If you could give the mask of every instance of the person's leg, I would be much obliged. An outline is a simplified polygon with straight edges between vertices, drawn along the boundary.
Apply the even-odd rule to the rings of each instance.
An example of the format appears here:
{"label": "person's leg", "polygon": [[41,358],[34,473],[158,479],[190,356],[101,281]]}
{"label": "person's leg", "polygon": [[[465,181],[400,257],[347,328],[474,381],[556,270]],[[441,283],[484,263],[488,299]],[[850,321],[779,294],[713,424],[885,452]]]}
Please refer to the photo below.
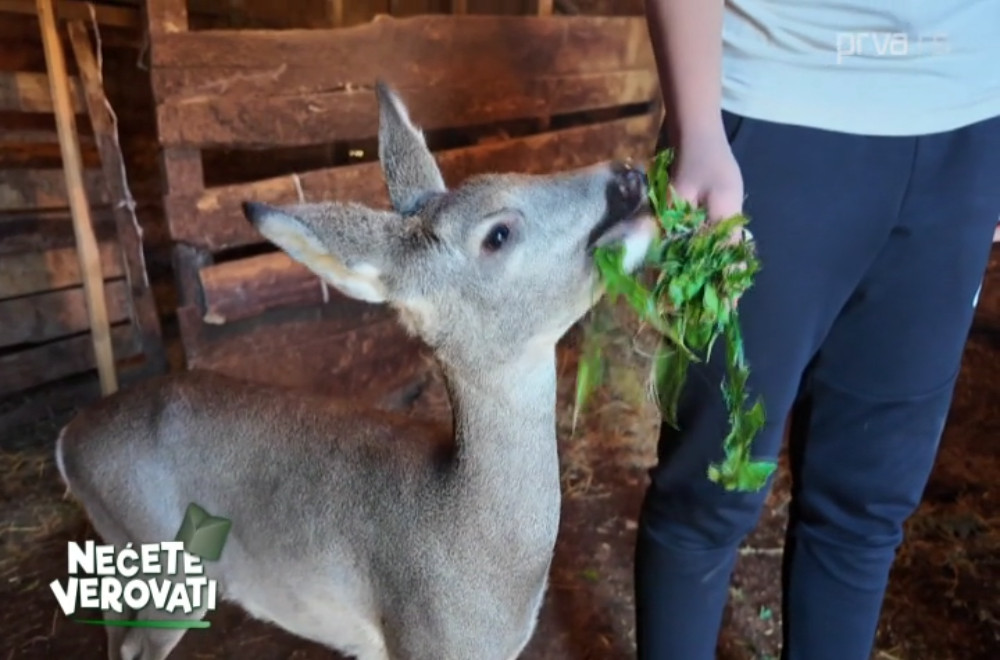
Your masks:
{"label": "person's leg", "polygon": [[892,235],[845,308],[821,348],[810,378],[808,431],[801,447],[796,447],[796,485],[786,558],[785,655],[790,660],[867,660],[871,652],[889,572],[902,537],[903,524],[919,503],[937,452],[1000,209],[1000,122],[999,118],[950,133],[919,138],[911,184]]}
{"label": "person's leg", "polygon": [[[769,418],[755,446],[756,456],[777,458],[787,413],[797,393],[802,374],[839,311],[886,240],[900,204],[913,161],[914,141],[900,138],[869,138],[726,116],[733,150],[742,170],[747,197],[745,207],[762,265],[753,287],[741,298],[739,309],[749,367],[751,398],[761,395]],[[664,423],[659,442],[659,458],[641,511],[635,561],[636,633],[639,660],[706,660],[714,657],[737,546],[755,524],[766,493],[729,493],[706,478],[707,465],[722,458],[727,419],[720,388],[726,351],[716,347],[709,365],[692,365],[679,407],[679,433]]]}

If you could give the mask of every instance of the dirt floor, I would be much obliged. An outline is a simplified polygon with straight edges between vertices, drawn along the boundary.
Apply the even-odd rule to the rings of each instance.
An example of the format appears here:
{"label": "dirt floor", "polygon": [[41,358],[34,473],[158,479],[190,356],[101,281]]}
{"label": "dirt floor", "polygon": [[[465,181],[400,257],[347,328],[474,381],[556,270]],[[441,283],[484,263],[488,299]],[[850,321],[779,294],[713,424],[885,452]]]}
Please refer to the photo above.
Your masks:
{"label": "dirt floor", "polygon": [[[909,524],[886,601],[874,660],[985,660],[1000,657],[1000,390],[995,368],[1000,364],[1000,253],[996,252],[966,353],[963,370],[937,465],[923,504]],[[548,594],[537,631],[524,660],[612,660],[633,657],[631,564],[636,515],[651,461],[657,421],[649,406],[635,408],[635,391],[600,392],[574,435],[570,432],[577,335],[568,336],[559,358],[562,369],[560,435],[564,490],[563,522]],[[67,621],[59,611],[47,583],[65,576],[65,541],[87,539],[91,533],[75,504],[65,499],[50,457],[52,442],[66,415],[57,414],[2,441],[0,495],[0,660],[104,658],[104,630]],[[779,570],[787,494],[787,475],[783,471],[759,526],[741,550],[719,655],[724,660],[761,660],[777,657],[780,625]],[[190,631],[172,657],[178,660],[246,659],[332,659],[338,656],[247,617],[238,608],[226,606],[211,616],[211,629]]]}

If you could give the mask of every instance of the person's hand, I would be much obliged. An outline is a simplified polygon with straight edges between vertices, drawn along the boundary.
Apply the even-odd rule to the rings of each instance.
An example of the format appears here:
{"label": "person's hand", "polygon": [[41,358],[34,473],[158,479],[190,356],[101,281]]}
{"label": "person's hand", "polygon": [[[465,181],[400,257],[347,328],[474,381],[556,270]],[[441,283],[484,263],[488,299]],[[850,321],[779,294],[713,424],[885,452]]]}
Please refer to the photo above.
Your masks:
{"label": "person's hand", "polygon": [[[718,130],[680,142],[672,176],[672,185],[676,194],[691,204],[705,209],[708,223],[715,223],[743,212],[744,190],[742,174],[724,131],[720,125]],[[729,239],[732,244],[752,239],[749,230],[737,229]],[[732,309],[736,307],[739,301],[738,297],[731,301]]]}
{"label": "person's hand", "polygon": [[730,147],[721,124],[718,130],[680,141],[671,177],[673,187],[677,195],[694,205],[706,209],[708,222],[716,222],[740,213],[743,205],[744,191],[742,174]]}

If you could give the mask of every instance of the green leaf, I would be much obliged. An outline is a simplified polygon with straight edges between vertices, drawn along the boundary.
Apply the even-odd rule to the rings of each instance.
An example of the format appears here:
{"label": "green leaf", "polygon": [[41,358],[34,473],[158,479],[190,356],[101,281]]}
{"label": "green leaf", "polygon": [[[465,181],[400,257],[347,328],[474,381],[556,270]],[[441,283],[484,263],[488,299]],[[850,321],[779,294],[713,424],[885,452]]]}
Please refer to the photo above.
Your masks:
{"label": "green leaf", "polygon": [[[738,313],[732,302],[748,289],[760,267],[752,242],[731,242],[733,234],[750,221],[740,213],[716,223],[707,223],[707,211],[682,199],[670,185],[669,168],[674,153],[669,149],[656,153],[649,171],[649,202],[665,234],[649,246],[643,267],[630,274],[623,269],[624,250],[619,246],[598,249],[595,254],[596,266],[610,305],[622,298],[641,321],[660,334],[662,340],[653,358],[649,375],[665,422],[677,426],[677,405],[691,364],[708,359],[718,339],[724,336],[726,352],[725,376],[720,385],[720,392],[729,414],[729,432],[723,440],[724,461],[708,468],[708,478],[728,489],[749,490],[761,489],[774,469],[773,462],[750,460],[750,447],[765,422],[764,406],[760,400],[747,409],[749,367],[746,363]],[[588,335],[579,367],[574,427],[579,412],[595,388],[600,387],[607,367],[593,355],[600,356],[601,344]],[[656,279],[651,289],[642,282],[639,273],[653,270]],[[598,314],[591,315],[594,330],[598,330]],[[628,380],[615,377],[616,382],[628,384]],[[607,328],[600,328],[597,334],[610,332]]]}

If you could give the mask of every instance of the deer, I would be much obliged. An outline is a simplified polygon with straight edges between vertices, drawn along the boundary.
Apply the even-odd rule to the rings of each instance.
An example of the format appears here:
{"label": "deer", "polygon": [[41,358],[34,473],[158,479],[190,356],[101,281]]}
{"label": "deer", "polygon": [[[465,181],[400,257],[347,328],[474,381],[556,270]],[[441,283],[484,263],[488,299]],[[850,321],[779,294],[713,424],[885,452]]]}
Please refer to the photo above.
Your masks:
{"label": "deer", "polygon": [[[592,255],[599,245],[621,246],[628,270],[639,267],[657,231],[648,203],[648,183],[642,164],[611,160],[556,172],[475,174],[449,189],[423,134],[396,91],[380,79],[376,85],[378,158],[391,203],[384,209],[351,201],[304,202],[282,205],[243,201],[243,216],[269,241],[346,296],[388,307],[404,328],[427,344],[442,375],[451,405],[452,424],[260,382],[246,381],[206,370],[185,369],[144,380],[85,407],[61,430],[54,449],[59,475],[101,539],[116,547],[173,540],[189,501],[231,521],[230,535],[219,560],[205,562],[205,575],[217,581],[220,599],[294,635],[358,660],[515,660],[534,634],[545,593],[560,522],[561,490],[557,437],[557,344],[604,294]],[[186,630],[107,626],[109,660],[164,660],[176,647]],[[105,619],[201,619],[208,614],[203,606],[190,611],[103,611]]]}

